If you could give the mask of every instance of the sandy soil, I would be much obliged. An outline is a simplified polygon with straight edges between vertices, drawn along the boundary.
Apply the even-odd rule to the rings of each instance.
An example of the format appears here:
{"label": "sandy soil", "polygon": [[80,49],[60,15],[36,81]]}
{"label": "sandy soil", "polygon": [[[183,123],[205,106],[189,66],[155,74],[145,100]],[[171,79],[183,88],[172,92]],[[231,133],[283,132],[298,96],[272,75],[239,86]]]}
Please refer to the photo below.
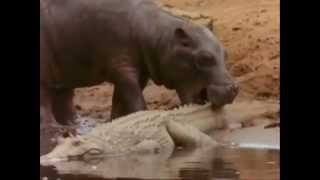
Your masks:
{"label": "sandy soil", "polygon": [[[279,79],[280,53],[280,27],[279,0],[158,0],[162,5],[194,14],[201,14],[210,17],[213,21],[213,30],[218,37],[223,43],[229,52],[230,61],[228,63],[228,68],[236,78],[240,85],[240,93],[237,100],[244,99],[279,99],[279,88],[280,84]],[[104,84],[88,88],[77,89],[76,92],[75,104],[80,115],[89,115],[106,121],[110,115],[113,86],[105,82]],[[149,109],[167,109],[175,106],[179,104],[179,100],[175,92],[168,90],[163,87],[157,87],[151,81],[144,91],[145,98]]]}

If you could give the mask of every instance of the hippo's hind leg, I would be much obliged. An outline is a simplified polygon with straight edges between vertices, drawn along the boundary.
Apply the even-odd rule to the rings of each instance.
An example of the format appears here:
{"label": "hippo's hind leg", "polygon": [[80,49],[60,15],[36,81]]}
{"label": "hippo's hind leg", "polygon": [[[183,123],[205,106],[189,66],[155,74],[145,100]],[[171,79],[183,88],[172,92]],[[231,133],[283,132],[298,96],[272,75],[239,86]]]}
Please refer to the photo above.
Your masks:
{"label": "hippo's hind leg", "polygon": [[137,111],[146,109],[146,104],[141,90],[139,86],[129,86],[127,87],[119,85],[115,85],[115,88],[112,101],[112,106],[111,119],[114,119]]}
{"label": "hippo's hind leg", "polygon": [[53,100],[53,111],[54,115],[58,122],[64,125],[72,125],[74,124],[74,120],[76,117],[75,108],[74,110],[73,101],[74,93],[73,89],[59,89],[55,91],[55,92]]}

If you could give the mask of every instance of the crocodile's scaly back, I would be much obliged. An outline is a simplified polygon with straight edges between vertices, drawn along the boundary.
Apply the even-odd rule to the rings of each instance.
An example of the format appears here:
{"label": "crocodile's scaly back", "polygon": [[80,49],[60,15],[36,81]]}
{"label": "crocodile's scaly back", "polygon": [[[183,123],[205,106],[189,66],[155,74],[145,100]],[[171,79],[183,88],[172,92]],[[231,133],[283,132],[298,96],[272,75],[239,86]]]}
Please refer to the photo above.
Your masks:
{"label": "crocodile's scaly back", "polygon": [[[154,135],[155,130],[159,129],[165,123],[172,120],[181,123],[185,123],[191,125],[199,130],[204,132],[217,127],[222,127],[223,122],[223,118],[218,116],[223,113],[220,111],[212,111],[210,104],[202,105],[191,104],[179,107],[175,109],[167,111],[160,111],[156,110],[150,111],[140,111],[117,119],[109,123],[104,124],[97,127],[86,135],[84,137],[91,138],[100,139],[103,141],[114,141],[115,145],[119,139],[122,139],[126,136],[130,137],[142,134],[141,135],[145,138],[149,138]],[[109,139],[111,135],[115,138]],[[216,123],[220,121],[220,123]]]}
{"label": "crocodile's scaly back", "polygon": [[208,103],[209,104],[202,105],[192,104],[183,106],[168,112],[170,115],[176,117],[176,121],[188,124],[194,127],[203,132],[207,132],[213,129],[219,128],[223,128],[225,124],[225,119],[223,118],[224,110],[222,109],[217,110],[213,111],[210,104]]}
{"label": "crocodile's scaly back", "polygon": [[[104,124],[99,126],[89,133],[87,136],[98,138],[106,138],[113,133],[113,135],[117,134],[120,136],[125,136],[125,133],[136,135],[143,134],[143,136],[148,137],[156,130],[154,129],[160,128],[167,121],[175,121],[193,126],[203,132],[207,132],[208,131],[216,128],[220,128],[224,127],[225,120],[223,116],[225,111],[219,110],[212,111],[210,103],[203,105],[192,104],[179,107],[172,110],[164,111],[155,110],[151,111],[140,111],[117,119],[109,123]],[[120,137],[116,139],[121,139]]]}

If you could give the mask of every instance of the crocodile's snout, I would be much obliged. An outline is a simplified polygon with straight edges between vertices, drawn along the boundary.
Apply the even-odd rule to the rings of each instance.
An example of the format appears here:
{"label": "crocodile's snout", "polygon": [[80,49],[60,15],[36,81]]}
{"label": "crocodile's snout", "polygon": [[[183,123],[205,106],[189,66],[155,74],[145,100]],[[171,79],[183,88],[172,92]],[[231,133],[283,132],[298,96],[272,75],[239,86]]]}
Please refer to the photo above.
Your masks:
{"label": "crocodile's snout", "polygon": [[45,166],[49,166],[54,164],[57,163],[65,161],[67,161],[67,158],[52,158],[47,155],[42,155],[44,156],[40,156],[40,165]]}

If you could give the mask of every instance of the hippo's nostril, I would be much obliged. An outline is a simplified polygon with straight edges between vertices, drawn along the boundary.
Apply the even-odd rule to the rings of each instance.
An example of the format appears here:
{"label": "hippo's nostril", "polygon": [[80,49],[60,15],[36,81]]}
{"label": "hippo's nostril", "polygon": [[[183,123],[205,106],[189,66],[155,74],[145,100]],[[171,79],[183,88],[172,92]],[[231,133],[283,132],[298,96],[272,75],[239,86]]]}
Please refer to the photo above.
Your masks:
{"label": "hippo's nostril", "polygon": [[239,86],[237,84],[233,84],[232,86],[232,90],[235,95],[238,94],[239,90]]}
{"label": "hippo's nostril", "polygon": [[236,84],[232,84],[231,86],[230,84],[228,91],[229,89],[229,96],[228,96],[230,99],[230,101],[234,101],[233,100],[238,94],[239,90],[239,86]]}

